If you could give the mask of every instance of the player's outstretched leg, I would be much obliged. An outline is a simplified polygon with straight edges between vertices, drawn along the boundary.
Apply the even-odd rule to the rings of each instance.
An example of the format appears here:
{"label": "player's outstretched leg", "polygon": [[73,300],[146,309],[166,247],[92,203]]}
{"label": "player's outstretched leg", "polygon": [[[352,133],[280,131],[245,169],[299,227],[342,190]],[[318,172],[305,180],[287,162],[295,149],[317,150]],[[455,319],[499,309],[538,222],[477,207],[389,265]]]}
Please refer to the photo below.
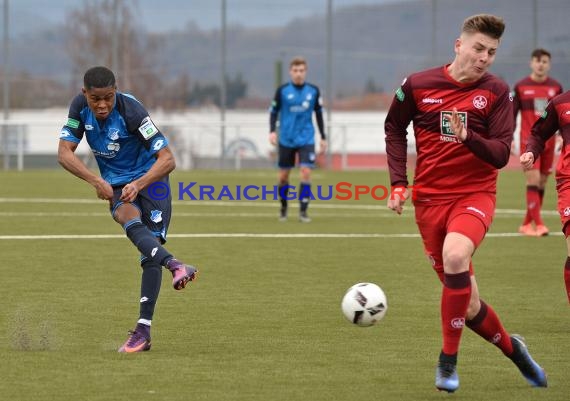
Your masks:
{"label": "player's outstretched leg", "polygon": [[174,289],[179,290],[184,289],[188,282],[194,281],[197,279],[198,271],[194,266],[187,265],[173,258],[167,262],[166,267],[171,271],[173,278],[172,282]]}
{"label": "player's outstretched leg", "polygon": [[441,352],[436,370],[435,385],[438,391],[445,391],[451,393],[455,392],[459,386],[459,380],[456,367],[456,356],[452,357],[446,355]]}
{"label": "player's outstretched leg", "polygon": [[547,378],[545,372],[540,365],[533,360],[523,339],[521,336],[515,334],[510,337],[512,342],[513,352],[510,358],[515,364],[530,385],[534,387],[547,387]]}
{"label": "player's outstretched leg", "polygon": [[133,353],[147,351],[151,348],[150,326],[144,324],[138,323],[133,331],[129,331],[129,336],[125,343],[119,348],[118,352],[123,353]]}

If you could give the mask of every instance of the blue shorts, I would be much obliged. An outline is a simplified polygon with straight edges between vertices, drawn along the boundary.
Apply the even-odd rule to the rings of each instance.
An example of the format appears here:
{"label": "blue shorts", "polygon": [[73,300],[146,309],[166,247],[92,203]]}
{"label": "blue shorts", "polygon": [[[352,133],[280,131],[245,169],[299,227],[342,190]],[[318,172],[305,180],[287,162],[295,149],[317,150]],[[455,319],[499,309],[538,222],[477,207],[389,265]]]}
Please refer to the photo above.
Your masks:
{"label": "blue shorts", "polygon": [[[162,196],[151,197],[147,188],[140,192],[135,200],[132,204],[139,209],[142,223],[164,244],[166,241],[167,230],[170,222],[172,209],[171,202],[171,190],[162,200]],[[119,200],[122,192],[123,185],[113,187],[114,195],[109,207],[113,216],[115,211],[124,202]],[[169,186],[169,181],[167,176],[162,179],[157,181]]]}
{"label": "blue shorts", "polygon": [[315,144],[310,145],[306,145],[298,148],[289,148],[279,144],[279,154],[278,167],[282,169],[290,169],[295,167],[296,161],[296,156],[298,153],[299,166],[304,167],[315,168],[315,161],[316,157],[315,152]]}

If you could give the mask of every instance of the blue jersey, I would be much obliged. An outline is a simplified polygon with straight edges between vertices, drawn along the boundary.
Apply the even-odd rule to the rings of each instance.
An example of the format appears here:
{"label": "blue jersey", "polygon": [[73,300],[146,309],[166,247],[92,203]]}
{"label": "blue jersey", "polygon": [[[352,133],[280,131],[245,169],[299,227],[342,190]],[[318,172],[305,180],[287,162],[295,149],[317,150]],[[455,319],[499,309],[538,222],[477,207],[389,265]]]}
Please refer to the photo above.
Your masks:
{"label": "blue jersey", "polygon": [[104,121],[98,121],[93,113],[89,108],[85,97],[82,93],[75,97],[70,106],[67,122],[61,130],[60,139],[76,143],[80,142],[85,134],[88,143],[96,159],[102,178],[113,186],[122,185],[129,183],[145,174],[155,162],[155,154],[168,145],[168,141],[156,127],[150,118],[148,113],[139,101],[132,96],[117,92],[115,98],[115,104],[112,111]]}
{"label": "blue jersey", "polygon": [[[297,85],[290,82],[279,87],[276,92],[274,99],[269,110],[271,114],[270,125],[271,133],[275,130],[275,122],[280,112],[280,120],[279,143],[285,147],[298,148],[307,145],[314,145],[315,131],[312,119],[312,113],[316,112],[318,117],[322,118],[322,102],[319,89],[318,87],[309,83]],[[321,133],[324,139],[324,132]]]}

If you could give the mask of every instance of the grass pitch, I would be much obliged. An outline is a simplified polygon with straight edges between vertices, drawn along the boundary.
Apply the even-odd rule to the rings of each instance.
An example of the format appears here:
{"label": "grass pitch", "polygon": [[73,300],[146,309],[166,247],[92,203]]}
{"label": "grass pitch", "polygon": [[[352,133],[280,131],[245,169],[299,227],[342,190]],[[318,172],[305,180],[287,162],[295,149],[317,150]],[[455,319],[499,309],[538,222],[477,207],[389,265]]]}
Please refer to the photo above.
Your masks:
{"label": "grass pitch", "polygon": [[[171,289],[168,271],[164,275],[162,290],[153,322],[153,349],[145,354],[121,355],[116,352],[137,319],[140,278],[137,252],[87,184],[60,170],[0,172],[0,246],[2,257],[2,298],[0,309],[0,400],[265,400],[437,400],[448,396],[433,390],[434,370],[440,347],[439,283],[424,255],[410,205],[400,217],[388,211],[384,202],[365,196],[359,201],[315,201],[310,206],[311,225],[296,222],[297,206],[294,201],[288,223],[277,222],[277,201],[176,201],[167,249],[201,268],[200,279],[179,293]],[[549,389],[531,389],[512,363],[494,347],[467,330],[463,337],[459,361],[460,389],[452,397],[462,400],[568,400],[569,313],[562,276],[566,247],[558,225],[552,179],[546,195],[544,218],[554,235],[543,238],[527,238],[515,235],[524,207],[524,181],[520,171],[501,172],[497,214],[490,234],[475,255],[474,263],[482,298],[494,307],[510,332],[524,335],[532,353],[549,375]],[[347,323],[339,309],[344,290],[361,281],[376,282],[387,292],[389,308],[385,319],[373,328],[360,328]],[[176,199],[178,182],[215,186],[274,185],[276,171],[195,171],[171,176]],[[385,172],[314,172],[314,184],[332,185],[344,181],[359,185],[388,185]]]}

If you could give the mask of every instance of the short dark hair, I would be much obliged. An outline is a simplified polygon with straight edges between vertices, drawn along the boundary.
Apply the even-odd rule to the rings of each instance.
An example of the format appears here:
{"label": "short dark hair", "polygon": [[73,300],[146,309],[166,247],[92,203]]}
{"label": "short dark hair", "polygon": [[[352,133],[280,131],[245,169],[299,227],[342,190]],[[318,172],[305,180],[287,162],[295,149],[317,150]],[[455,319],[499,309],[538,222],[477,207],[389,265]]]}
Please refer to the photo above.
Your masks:
{"label": "short dark hair", "polygon": [[89,69],[85,72],[84,79],[84,89],[114,87],[116,83],[114,74],[111,70],[106,67],[102,66],[97,66]]}
{"label": "short dark hair", "polygon": [[505,24],[503,18],[489,14],[478,14],[467,18],[463,23],[462,32],[471,34],[476,33],[481,33],[489,36],[494,39],[500,39],[505,29]]}
{"label": "short dark hair", "polygon": [[545,49],[541,48],[537,48],[532,52],[531,57],[532,58],[540,59],[543,56],[547,56],[550,60],[551,56],[551,53]]}

